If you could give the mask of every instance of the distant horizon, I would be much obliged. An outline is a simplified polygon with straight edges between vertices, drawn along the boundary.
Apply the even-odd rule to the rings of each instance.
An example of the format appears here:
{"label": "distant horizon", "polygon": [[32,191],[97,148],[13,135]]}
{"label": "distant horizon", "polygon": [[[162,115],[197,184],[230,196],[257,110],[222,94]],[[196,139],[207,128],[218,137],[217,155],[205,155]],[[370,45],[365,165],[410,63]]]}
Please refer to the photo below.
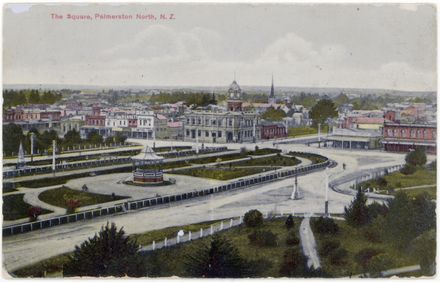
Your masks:
{"label": "distant horizon", "polygon": [[[205,86],[201,85],[110,85],[88,84],[36,84],[32,83],[24,84],[9,84],[3,83],[3,89],[14,88],[30,89],[31,88],[46,88],[55,87],[65,89],[69,89],[69,87],[73,90],[78,90],[71,87],[81,88],[82,90],[87,89],[111,89],[115,88],[122,89],[133,89],[131,88],[140,89],[142,88],[147,89],[164,88],[168,89],[191,88],[202,88],[206,89],[213,88],[228,88],[230,84],[222,85]],[[275,89],[279,88],[288,89],[318,89],[341,90],[359,90],[382,91],[413,93],[437,93],[437,90],[408,90],[380,88],[372,88],[350,87],[330,87],[292,86],[278,85],[274,84]],[[241,88],[265,88],[270,89],[271,85],[251,85],[241,84],[237,79],[237,82]]]}

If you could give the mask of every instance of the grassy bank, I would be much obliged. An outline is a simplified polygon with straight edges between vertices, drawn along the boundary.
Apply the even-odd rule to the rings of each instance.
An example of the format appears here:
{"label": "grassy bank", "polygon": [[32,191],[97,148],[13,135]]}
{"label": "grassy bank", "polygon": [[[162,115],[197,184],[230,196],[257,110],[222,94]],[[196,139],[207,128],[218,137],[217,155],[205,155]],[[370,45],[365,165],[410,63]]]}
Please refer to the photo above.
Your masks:
{"label": "grassy bank", "polygon": [[185,169],[173,172],[174,174],[185,175],[196,177],[209,178],[219,180],[228,180],[232,179],[251,175],[269,171],[277,169],[279,167],[255,167],[237,168],[232,166],[231,168],[227,167],[211,167],[192,169]]}
{"label": "grassy bank", "polygon": [[[368,241],[365,237],[365,231],[361,228],[355,228],[347,225],[345,221],[335,221],[339,227],[339,231],[337,234],[325,235],[317,233],[314,229],[314,234],[316,239],[323,269],[323,272],[332,277],[342,277],[364,273],[363,268],[356,261],[356,254],[360,251],[367,248],[372,248],[393,258],[391,267],[387,267],[390,268],[419,264],[416,260],[402,250],[397,248],[389,243],[381,242],[374,242]],[[326,253],[323,249],[323,247],[326,241],[336,241],[340,242],[340,246],[348,252],[342,262],[337,264],[332,264],[330,257]]]}

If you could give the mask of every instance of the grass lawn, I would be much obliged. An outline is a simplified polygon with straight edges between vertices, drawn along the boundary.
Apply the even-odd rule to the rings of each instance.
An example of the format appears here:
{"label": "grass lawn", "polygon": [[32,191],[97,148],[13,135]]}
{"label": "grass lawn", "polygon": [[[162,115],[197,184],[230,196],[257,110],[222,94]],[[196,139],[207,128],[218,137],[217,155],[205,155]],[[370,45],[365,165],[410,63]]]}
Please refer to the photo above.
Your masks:
{"label": "grass lawn", "polygon": [[355,261],[354,256],[361,250],[367,248],[374,248],[382,251],[393,258],[393,264],[391,268],[418,264],[418,261],[413,258],[406,253],[404,251],[393,246],[388,243],[373,243],[364,238],[363,229],[359,228],[354,228],[346,224],[345,221],[341,221],[337,220],[336,222],[340,229],[338,234],[334,235],[326,235],[320,234],[314,231],[315,239],[317,240],[318,252],[322,246],[324,241],[329,240],[340,241],[341,247],[347,250],[348,254],[344,262],[339,265],[332,265],[327,257],[320,252],[321,262],[323,267],[323,271],[333,277],[340,277],[349,276],[350,273],[354,275],[363,273],[362,269]]}
{"label": "grass lawn", "polygon": [[74,190],[66,187],[59,188],[48,190],[43,192],[39,195],[39,199],[42,201],[52,205],[64,208],[67,208],[66,201],[68,199],[72,199],[79,200],[80,204],[80,207],[102,203],[123,199],[128,197],[115,196],[99,194],[92,193]]}
{"label": "grass lawn", "polygon": [[[288,232],[284,224],[285,218],[281,219],[266,220],[260,229],[272,231],[277,237],[278,246],[270,247],[257,247],[249,243],[248,235],[255,229],[243,225],[223,232],[222,234],[228,237],[238,249],[241,256],[251,260],[262,259],[267,259],[269,263],[261,276],[264,277],[280,277],[279,273],[280,263],[282,262],[284,251],[293,247],[286,244],[286,240]],[[151,252],[147,256],[147,262],[149,262],[149,268],[155,270],[156,274],[149,274],[149,277],[169,277],[173,275],[181,276],[185,276],[185,269],[184,262],[188,254],[192,252],[203,244],[207,243],[210,237],[205,238],[176,246]],[[62,265],[68,262],[68,257],[71,253],[67,253],[41,261],[30,266],[17,270],[13,274],[18,277],[41,277],[45,270],[48,275],[53,274],[57,274],[61,275]],[[131,235],[130,237],[136,239],[139,244],[149,244],[154,240],[161,240],[165,237],[170,237],[175,236],[178,230],[193,231],[208,227],[212,222],[201,223],[167,228],[160,230],[151,231],[144,233]],[[294,223],[293,231],[299,239],[299,229],[301,218],[295,218]],[[160,264],[160,267],[155,267],[156,262]]]}
{"label": "grass lawn", "polygon": [[[296,137],[310,135],[319,133],[318,132],[318,128],[310,127],[298,127],[294,128],[289,128],[288,131],[288,137]],[[327,125],[323,125],[322,127],[321,125],[321,134],[327,133],[328,131],[328,127]]]}
{"label": "grass lawn", "polygon": [[436,184],[436,171],[431,170],[424,168],[418,168],[414,174],[410,175],[405,175],[399,172],[395,172],[385,176],[384,177],[387,182],[386,187],[380,187],[380,186],[377,180],[371,180],[362,184],[362,187],[370,187],[377,188],[381,190],[383,189],[394,188],[394,189],[408,187],[418,186],[425,185]]}
{"label": "grass lawn", "polygon": [[[435,187],[420,188],[410,189],[405,189],[401,190],[403,191],[409,195],[410,197],[414,197],[417,195],[425,192],[429,194],[429,195],[432,199],[436,199],[436,196],[437,186],[433,186]],[[395,189],[394,193],[400,190],[401,189]]]}
{"label": "grass lawn", "polygon": [[209,178],[219,180],[228,180],[241,177],[260,173],[268,171],[277,169],[279,167],[257,167],[237,168],[232,166],[231,168],[227,167],[211,167],[191,169],[187,169],[179,170],[172,173],[176,174],[185,175],[196,177]]}
{"label": "grass lawn", "polygon": [[[294,157],[277,156],[273,156],[271,157],[267,157],[249,160],[241,161],[234,163],[233,162],[233,166],[293,166],[297,165],[302,162],[301,161]],[[225,165],[223,166],[227,166],[229,165]]]}
{"label": "grass lawn", "polygon": [[[260,247],[249,244],[248,235],[252,233],[255,229],[242,226],[225,231],[222,234],[228,238],[238,250],[241,256],[247,259],[252,260],[264,259],[268,262],[262,265],[262,270],[261,277],[280,277],[279,271],[283,258],[284,252],[293,246],[287,246],[286,241],[288,230],[284,227],[285,219],[266,220],[260,229],[270,231],[277,235],[277,246],[269,247]],[[186,270],[184,263],[189,254],[191,254],[202,245],[209,242],[210,237],[205,238],[171,248],[166,249],[162,249],[148,255],[148,260],[154,263],[151,267],[157,271],[156,273],[151,273],[149,277],[169,277],[175,275],[181,277],[187,277]],[[299,227],[301,219],[295,219],[294,231],[299,239]],[[158,263],[160,264],[160,269],[154,266]]]}
{"label": "grass lawn", "polygon": [[[12,194],[14,195],[9,195],[3,196],[3,219],[6,220],[14,220],[28,217],[28,210],[31,206],[23,201],[23,198],[24,194]],[[51,211],[43,209],[42,210],[42,214],[52,213],[51,212]]]}

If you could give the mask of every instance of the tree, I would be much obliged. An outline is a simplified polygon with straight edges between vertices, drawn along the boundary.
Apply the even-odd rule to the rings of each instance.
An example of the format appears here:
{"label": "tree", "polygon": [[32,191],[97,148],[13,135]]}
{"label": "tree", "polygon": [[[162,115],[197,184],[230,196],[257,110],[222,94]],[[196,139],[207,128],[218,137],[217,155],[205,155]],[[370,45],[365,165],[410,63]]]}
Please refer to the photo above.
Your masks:
{"label": "tree", "polygon": [[403,168],[399,171],[403,174],[406,175],[410,175],[415,173],[417,169],[414,165],[410,164],[406,163],[408,164],[405,164]]}
{"label": "tree", "polygon": [[284,111],[279,109],[270,108],[264,112],[261,117],[266,120],[273,121],[281,121],[286,115]]}
{"label": "tree", "polygon": [[368,265],[368,271],[376,277],[379,276],[381,271],[386,270],[392,267],[393,262],[392,258],[389,255],[382,253],[372,257]]}
{"label": "tree", "polygon": [[285,223],[286,228],[289,229],[293,228],[294,227],[294,223],[293,216],[291,215],[289,215],[286,220]]}
{"label": "tree", "polygon": [[365,195],[360,188],[359,188],[354,200],[353,200],[349,206],[344,208],[344,216],[346,220],[349,225],[358,227],[367,224],[369,221],[368,209],[366,203],[367,199]]}
{"label": "tree", "polygon": [[103,142],[103,138],[99,133],[95,131],[92,131],[88,134],[87,138],[87,142],[91,144],[102,144]]}
{"label": "tree", "polygon": [[244,216],[244,222],[247,227],[257,227],[262,225],[263,223],[263,217],[261,212],[257,210],[254,209],[247,212],[246,213]]}
{"label": "tree", "polygon": [[247,277],[249,274],[248,262],[241,257],[236,247],[226,238],[217,234],[214,235],[209,243],[204,245],[200,248],[189,254],[185,263],[188,275],[191,277],[212,278],[234,278]]}
{"label": "tree", "polygon": [[410,245],[410,252],[411,256],[416,258],[419,262],[422,269],[424,275],[435,275],[436,246],[436,232],[435,228],[434,228],[427,231],[413,240]]}
{"label": "tree", "polygon": [[422,166],[426,164],[427,160],[425,150],[420,147],[417,147],[415,150],[408,153],[405,158],[406,163],[415,166]]}
{"label": "tree", "polygon": [[337,117],[338,113],[336,108],[333,102],[329,99],[322,99],[318,101],[318,103],[314,105],[310,111],[310,117],[313,121],[313,124],[316,128],[318,125],[318,123],[324,124],[327,120],[328,118],[332,118]]}
{"label": "tree", "polygon": [[4,125],[3,128],[3,132],[2,136],[3,142],[3,153],[7,155],[16,154],[18,154],[19,147],[20,143],[24,138],[22,129],[20,126],[13,123],[9,123],[11,124]]}
{"label": "tree", "polygon": [[139,247],[136,241],[129,240],[122,228],[118,230],[114,223],[110,224],[107,222],[106,226],[102,226],[100,232],[93,237],[84,242],[79,246],[75,246],[75,251],[69,258],[68,262],[64,267],[64,276],[89,276],[96,277],[113,276],[120,277],[124,276],[139,277],[145,275],[145,262],[143,257],[138,253]]}
{"label": "tree", "polygon": [[377,255],[381,253],[383,253],[383,251],[378,249],[372,248],[365,248],[356,253],[354,257],[354,261],[362,268],[365,273],[369,270],[369,265],[372,258]]}
{"label": "tree", "polygon": [[29,95],[29,99],[28,100],[30,104],[36,104],[40,103],[40,96],[37,90],[31,90]]}
{"label": "tree", "polygon": [[409,198],[406,193],[402,191],[398,191],[395,195],[393,199],[389,199],[388,202],[389,211],[385,219],[385,225],[383,231],[386,239],[397,246],[400,247],[406,246],[412,239],[416,237],[416,233],[415,218],[413,202]]}
{"label": "tree", "polygon": [[77,129],[73,129],[69,131],[64,135],[63,143],[62,141],[63,146],[67,147],[74,146],[81,144],[82,140],[78,131],[75,130]]}

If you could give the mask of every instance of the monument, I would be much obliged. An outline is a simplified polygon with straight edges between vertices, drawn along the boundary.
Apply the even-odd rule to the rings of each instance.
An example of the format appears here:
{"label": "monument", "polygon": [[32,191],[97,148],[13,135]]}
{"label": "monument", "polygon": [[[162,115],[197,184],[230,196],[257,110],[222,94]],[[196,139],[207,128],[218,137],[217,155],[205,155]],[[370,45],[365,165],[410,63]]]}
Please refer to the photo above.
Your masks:
{"label": "monument", "polygon": [[16,167],[18,169],[24,168],[26,165],[24,152],[23,147],[21,142],[20,141],[18,156],[18,161]]}
{"label": "monument", "polygon": [[292,193],[290,197],[290,199],[295,200],[302,199],[304,197],[302,193],[300,193],[299,189],[297,176],[295,176],[295,181],[293,187]]}

